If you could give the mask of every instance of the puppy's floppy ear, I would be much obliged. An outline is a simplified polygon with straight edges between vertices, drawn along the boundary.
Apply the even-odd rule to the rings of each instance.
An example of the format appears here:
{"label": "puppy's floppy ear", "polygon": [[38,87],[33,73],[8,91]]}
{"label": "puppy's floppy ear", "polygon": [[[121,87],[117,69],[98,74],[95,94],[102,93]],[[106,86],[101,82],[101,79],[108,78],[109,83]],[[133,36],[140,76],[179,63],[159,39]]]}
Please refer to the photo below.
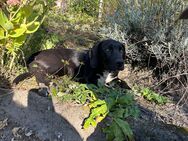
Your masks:
{"label": "puppy's floppy ear", "polygon": [[97,68],[99,60],[99,48],[101,44],[101,42],[100,42],[98,43],[97,43],[91,48],[89,52],[90,64],[91,68]]}

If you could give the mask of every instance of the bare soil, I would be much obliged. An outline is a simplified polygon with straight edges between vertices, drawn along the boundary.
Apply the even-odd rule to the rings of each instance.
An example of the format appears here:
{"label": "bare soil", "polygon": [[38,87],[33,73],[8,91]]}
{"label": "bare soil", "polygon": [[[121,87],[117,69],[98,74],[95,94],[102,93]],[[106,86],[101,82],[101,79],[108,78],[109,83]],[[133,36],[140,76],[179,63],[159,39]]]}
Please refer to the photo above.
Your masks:
{"label": "bare soil", "polygon": [[[64,103],[55,97],[50,98],[46,97],[40,97],[37,93],[33,92],[33,88],[38,88],[34,80],[31,79],[24,82],[15,88],[13,89],[0,89],[0,141],[87,141],[105,141],[105,136],[102,132],[101,128],[102,124],[99,125],[95,128],[92,127],[86,130],[82,129],[82,123],[85,118],[89,115],[89,107],[73,103],[65,102]],[[140,110],[140,115],[138,119],[129,119],[129,123],[130,123],[134,133],[136,141],[188,141],[188,114],[185,109],[186,103],[184,106],[180,106],[174,101],[171,102],[164,105],[158,105],[154,103],[150,102],[139,96],[135,96],[136,102]],[[135,74],[135,71],[131,71],[126,69],[120,73],[120,77],[128,82],[129,86],[131,86],[142,77],[137,76],[149,75],[147,73],[141,72]],[[129,76],[136,76],[133,78],[127,76]],[[143,81],[149,81],[148,79]]]}
{"label": "bare soil", "polygon": [[[50,99],[46,97],[42,97],[35,93],[27,90],[16,90],[8,92],[1,91],[0,108],[0,141],[22,140],[26,140],[24,141],[31,140],[42,141],[46,140],[53,141],[57,140],[58,141],[79,141],[86,140],[91,134],[94,130],[94,128],[90,128],[87,130],[82,129],[82,125],[83,119],[87,117],[89,113],[89,109],[81,105],[70,103],[63,103],[59,101],[55,98]],[[94,140],[102,141],[104,136],[99,131],[94,138],[90,138],[90,141],[96,141]]]}

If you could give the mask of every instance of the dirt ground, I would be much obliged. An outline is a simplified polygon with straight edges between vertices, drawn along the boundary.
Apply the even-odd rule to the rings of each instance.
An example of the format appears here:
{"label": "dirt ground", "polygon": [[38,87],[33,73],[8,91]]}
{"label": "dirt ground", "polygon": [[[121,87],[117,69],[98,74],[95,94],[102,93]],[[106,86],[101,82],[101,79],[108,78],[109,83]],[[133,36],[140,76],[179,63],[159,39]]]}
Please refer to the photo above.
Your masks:
{"label": "dirt ground", "polygon": [[10,141],[14,140],[23,141],[48,141],[46,140],[53,141],[81,141],[85,140],[89,137],[89,141],[102,141],[104,137],[99,130],[95,136],[91,137],[92,132],[94,132],[94,128],[90,128],[87,130],[82,129],[81,126],[83,119],[87,117],[89,113],[89,108],[77,104],[69,103],[63,103],[59,101],[55,98],[50,99],[46,97],[42,97],[33,92],[26,90],[15,90],[13,91],[1,91],[0,108],[0,141]]}
{"label": "dirt ground", "polygon": [[[7,88],[0,88],[0,141],[105,141],[105,136],[102,132],[101,128],[102,124],[99,125],[95,128],[90,128],[86,130],[82,129],[82,123],[84,119],[88,116],[89,110],[87,106],[71,103],[63,103],[55,97],[50,98],[44,97],[39,96],[37,93],[33,92],[34,85],[32,80],[28,80],[22,84],[22,87],[18,87],[13,89]],[[140,110],[140,115],[138,119],[129,119],[129,123],[130,123],[134,133],[136,141],[188,141],[188,114],[186,108],[187,105],[182,106],[178,106],[175,102],[171,102],[164,105],[158,105],[154,103],[150,102],[139,96],[135,96],[136,102]],[[131,75],[131,71],[125,70],[120,74],[120,77],[127,81],[130,86],[134,83],[134,78],[126,78]],[[135,73],[134,76],[138,79]],[[130,84],[129,79],[131,79],[131,83]],[[139,75],[143,75],[140,72]]]}

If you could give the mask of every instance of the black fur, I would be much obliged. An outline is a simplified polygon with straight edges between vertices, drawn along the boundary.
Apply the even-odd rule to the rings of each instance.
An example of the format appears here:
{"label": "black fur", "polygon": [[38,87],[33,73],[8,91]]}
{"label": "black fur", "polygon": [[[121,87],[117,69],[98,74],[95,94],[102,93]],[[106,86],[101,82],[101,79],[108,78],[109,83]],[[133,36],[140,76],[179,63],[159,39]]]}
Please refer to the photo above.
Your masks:
{"label": "black fur", "polygon": [[50,83],[49,75],[54,75],[61,76],[65,74],[71,76],[75,80],[84,83],[90,83],[97,84],[97,80],[100,75],[105,71],[113,72],[117,72],[124,69],[125,51],[124,45],[117,41],[110,39],[104,40],[98,43],[92,48],[88,50],[79,51],[74,49],[58,48],[46,50],[35,53],[29,58],[27,62],[28,72],[27,72],[16,77],[12,83],[17,84],[28,77],[35,76],[38,83],[44,83],[48,87]]}

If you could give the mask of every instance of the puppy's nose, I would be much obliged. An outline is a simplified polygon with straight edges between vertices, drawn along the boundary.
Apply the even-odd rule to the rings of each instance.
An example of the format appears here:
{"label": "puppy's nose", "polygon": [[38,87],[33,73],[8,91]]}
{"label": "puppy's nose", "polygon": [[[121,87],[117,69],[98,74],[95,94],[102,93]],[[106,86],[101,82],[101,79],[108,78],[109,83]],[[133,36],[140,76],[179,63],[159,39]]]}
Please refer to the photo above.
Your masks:
{"label": "puppy's nose", "polygon": [[118,69],[121,70],[125,69],[124,68],[124,62],[122,61],[118,61],[116,64]]}

